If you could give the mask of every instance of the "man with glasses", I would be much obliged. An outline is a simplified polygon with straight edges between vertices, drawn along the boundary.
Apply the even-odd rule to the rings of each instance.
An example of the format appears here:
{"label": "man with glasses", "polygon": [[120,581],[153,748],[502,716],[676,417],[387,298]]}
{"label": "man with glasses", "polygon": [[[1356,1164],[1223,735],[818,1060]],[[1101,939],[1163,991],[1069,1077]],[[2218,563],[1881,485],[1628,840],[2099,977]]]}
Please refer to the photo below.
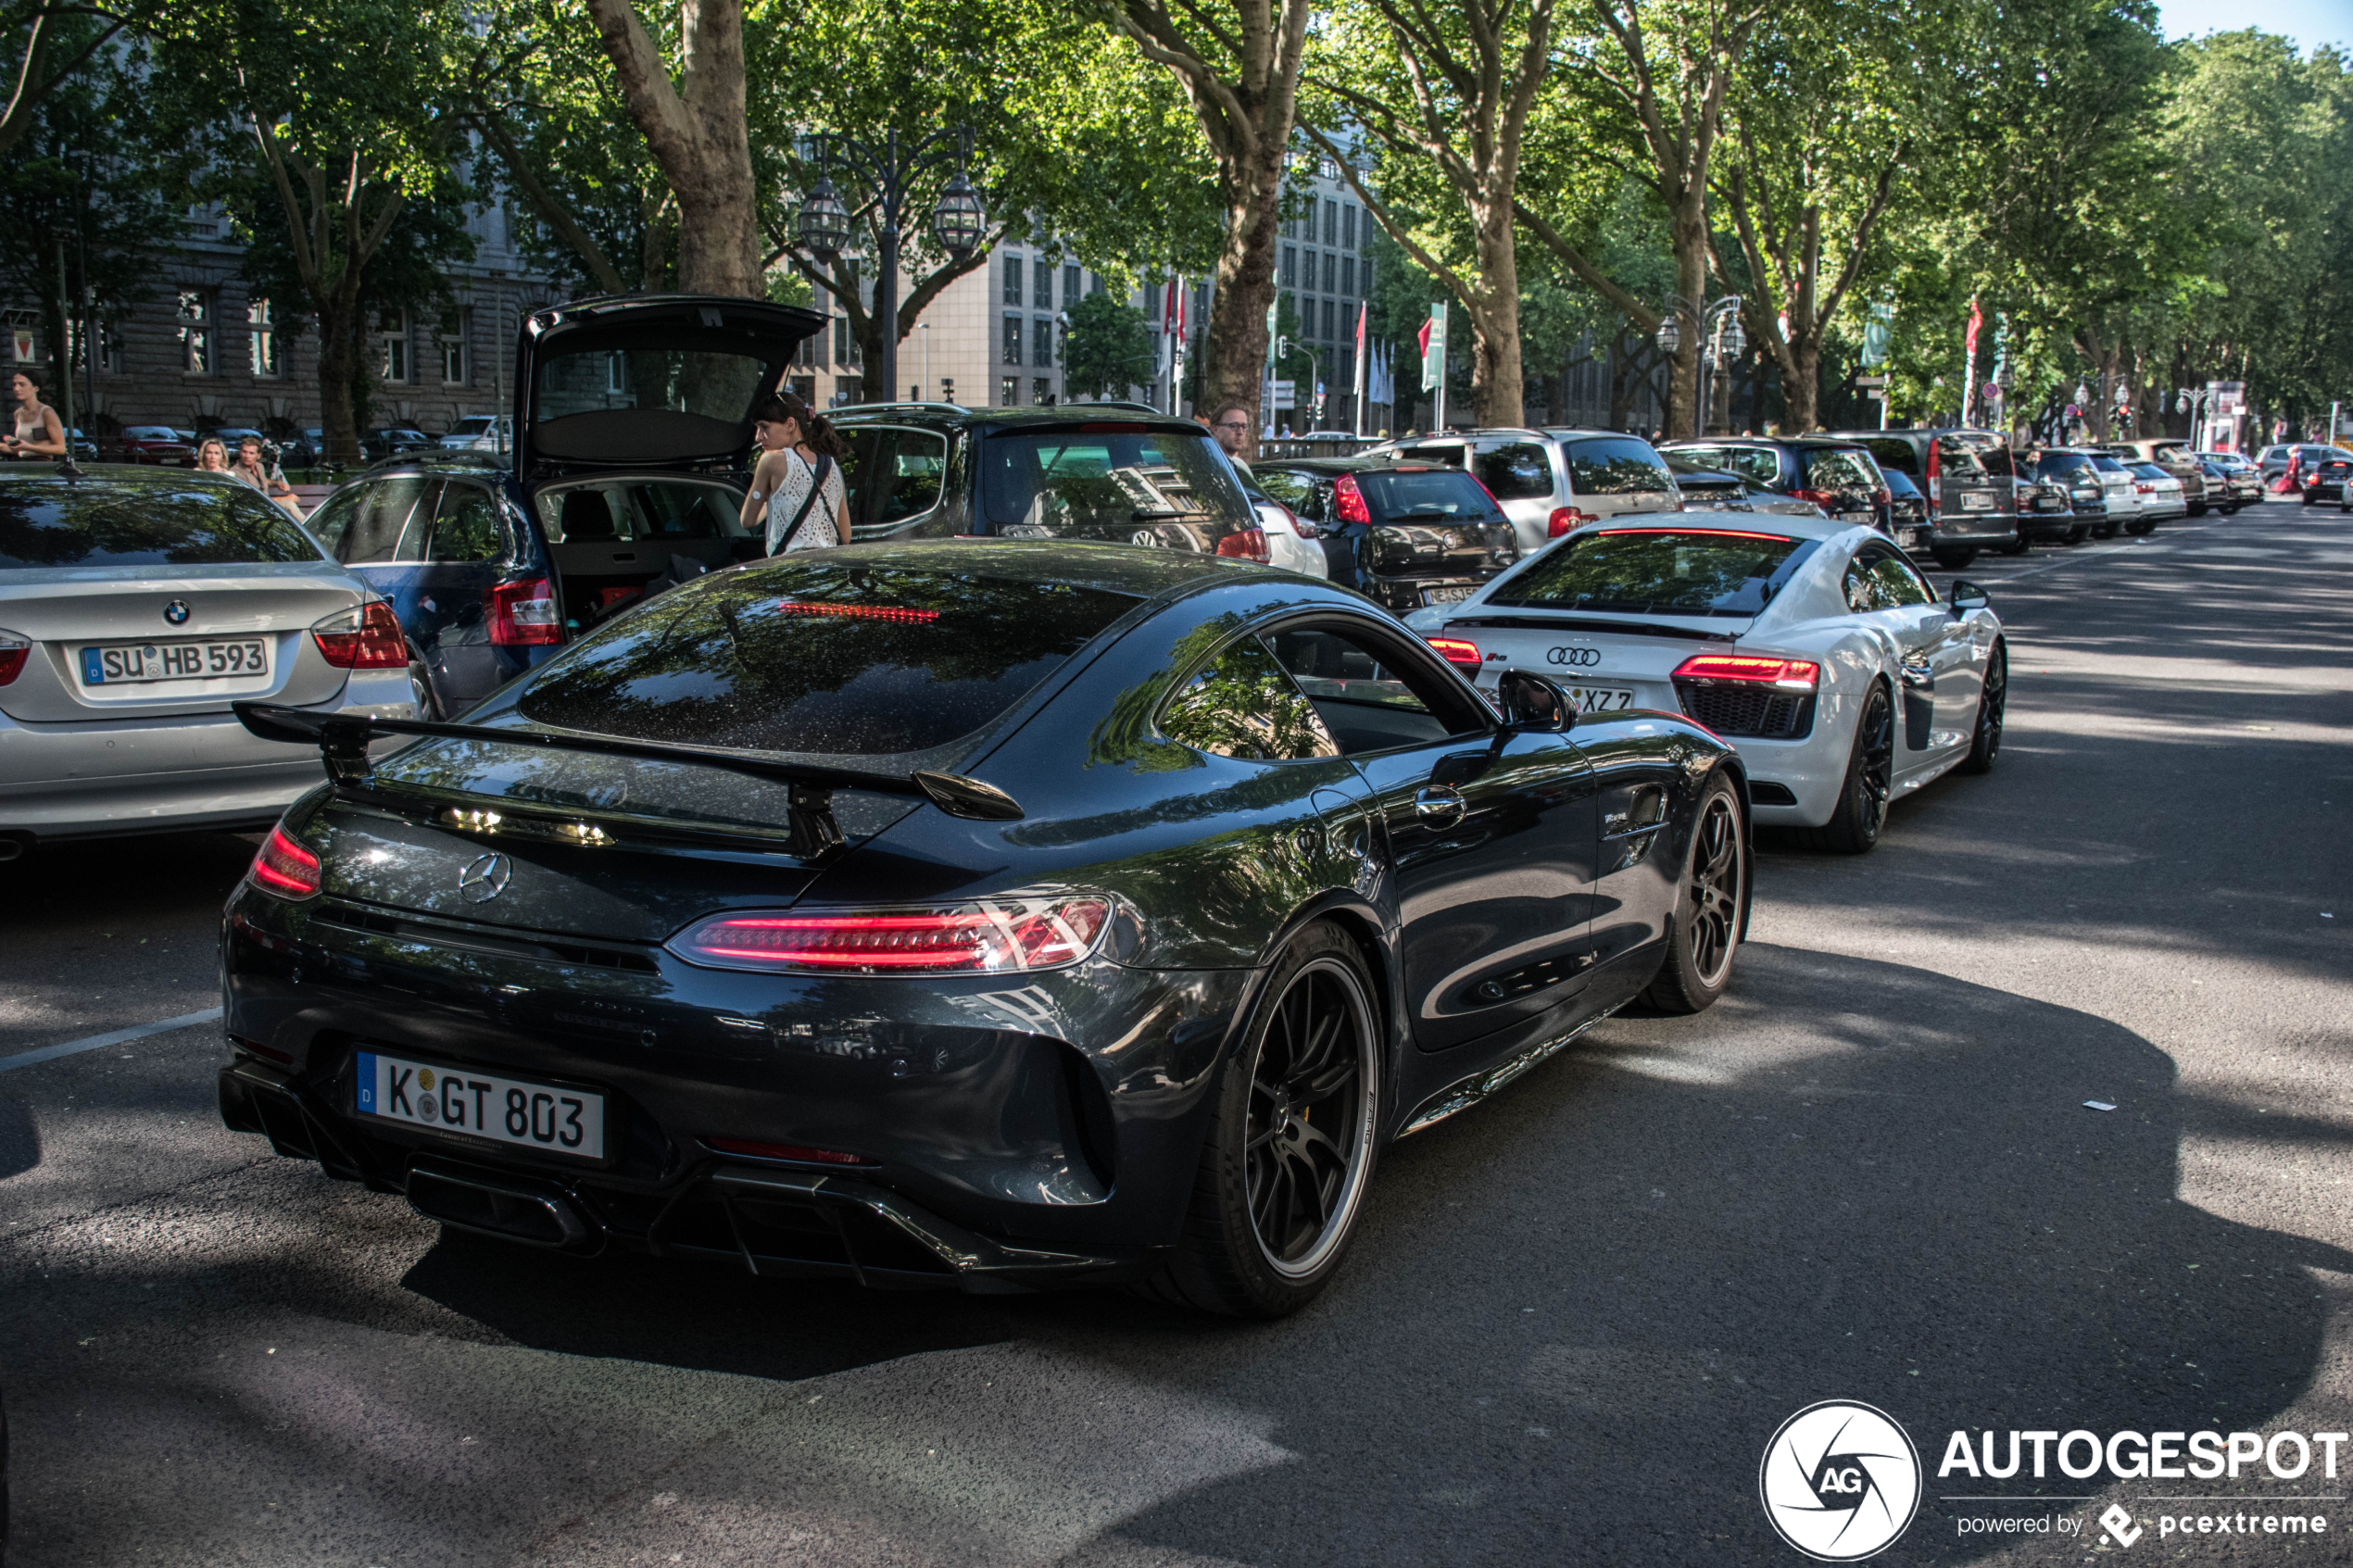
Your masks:
{"label": "man with glasses", "polygon": [[1219,446],[1225,451],[1239,472],[1247,479],[1254,477],[1242,454],[1249,442],[1252,425],[1251,409],[1241,405],[1229,405],[1215,413],[1211,424],[1212,433]]}

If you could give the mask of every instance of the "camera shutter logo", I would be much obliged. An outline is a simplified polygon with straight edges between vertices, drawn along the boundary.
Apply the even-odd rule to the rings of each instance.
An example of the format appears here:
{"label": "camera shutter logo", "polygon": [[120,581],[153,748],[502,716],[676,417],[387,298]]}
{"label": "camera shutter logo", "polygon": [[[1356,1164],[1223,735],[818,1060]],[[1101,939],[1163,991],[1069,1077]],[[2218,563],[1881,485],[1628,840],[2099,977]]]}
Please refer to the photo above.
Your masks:
{"label": "camera shutter logo", "polygon": [[1759,1473],[1760,1497],[1768,1521],[1787,1543],[1806,1556],[1822,1562],[1853,1562],[1872,1556],[1898,1539],[1914,1518],[1921,1495],[1922,1469],[1918,1451],[1902,1427],[1884,1412],[1863,1403],[1833,1400],[1808,1406],[1785,1421],[1768,1444]]}

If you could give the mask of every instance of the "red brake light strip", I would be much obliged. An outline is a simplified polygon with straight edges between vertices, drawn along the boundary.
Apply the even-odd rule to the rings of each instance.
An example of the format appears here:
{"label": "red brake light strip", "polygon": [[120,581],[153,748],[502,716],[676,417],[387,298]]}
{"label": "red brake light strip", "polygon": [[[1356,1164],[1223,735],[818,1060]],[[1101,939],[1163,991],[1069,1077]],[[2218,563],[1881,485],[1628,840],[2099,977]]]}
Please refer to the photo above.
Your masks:
{"label": "red brake light strip", "polygon": [[1614,528],[1595,531],[1600,537],[1631,534],[1742,538],[1780,543],[1796,542],[1789,536],[1741,530],[1679,528]]}
{"label": "red brake light strip", "polygon": [[939,612],[936,610],[879,606],[836,604],[786,600],[779,600],[775,608],[779,613],[829,616],[840,618],[874,620],[902,623],[929,623],[938,620]]}

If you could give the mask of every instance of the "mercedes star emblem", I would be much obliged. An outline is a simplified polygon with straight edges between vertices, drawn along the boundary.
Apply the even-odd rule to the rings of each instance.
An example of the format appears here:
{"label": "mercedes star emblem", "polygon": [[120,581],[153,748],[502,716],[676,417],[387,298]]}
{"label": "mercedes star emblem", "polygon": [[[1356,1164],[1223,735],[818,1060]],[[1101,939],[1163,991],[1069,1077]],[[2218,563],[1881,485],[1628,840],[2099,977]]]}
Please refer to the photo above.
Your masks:
{"label": "mercedes star emblem", "polygon": [[191,609],[184,600],[175,599],[167,603],[162,611],[163,617],[168,623],[176,626],[184,624],[190,619]]}
{"label": "mercedes star emblem", "polygon": [[512,862],[505,854],[494,852],[483,855],[467,865],[459,875],[457,886],[475,903],[485,902],[499,896],[506,889],[512,875]]}

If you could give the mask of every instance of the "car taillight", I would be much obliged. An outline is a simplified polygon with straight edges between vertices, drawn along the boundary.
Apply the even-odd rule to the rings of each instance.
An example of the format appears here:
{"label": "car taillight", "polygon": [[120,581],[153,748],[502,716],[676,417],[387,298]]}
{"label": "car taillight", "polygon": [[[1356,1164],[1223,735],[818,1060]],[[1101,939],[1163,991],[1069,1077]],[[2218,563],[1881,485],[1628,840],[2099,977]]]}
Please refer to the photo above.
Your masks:
{"label": "car taillight", "polygon": [[671,951],[698,965],[768,972],[908,974],[1026,972],[1066,966],[1086,957],[1111,921],[1111,901],[1100,894],[1017,897],[942,907],[731,913],[700,922],[669,942]]}
{"label": "car taillight", "polygon": [[2138,482],[2134,487],[2137,494],[2154,494],[2157,488],[2153,483],[2145,482]]}
{"label": "car taillight", "polygon": [[1830,511],[1836,503],[1836,496],[1831,492],[1816,489],[1799,488],[1790,492],[1792,498],[1816,505],[1826,512]]}
{"label": "car taillight", "polygon": [[326,662],[335,667],[349,670],[404,668],[409,663],[407,645],[397,619],[388,603],[379,600],[323,618],[309,629]]}
{"label": "car taillight", "polygon": [[1892,493],[1890,489],[1882,487],[1875,491],[1872,495],[1872,501],[1875,506],[1884,507],[1890,505],[1892,500]]}
{"label": "car taillight", "polygon": [[1929,510],[1932,513],[1941,506],[1941,443],[1932,436],[1929,443],[1925,471],[1925,495]]}
{"label": "car taillight", "polygon": [[321,886],[321,862],[317,856],[286,835],[281,826],[273,826],[248,869],[247,881],[261,892],[290,900],[306,899],[318,894]]}
{"label": "car taillight", "polygon": [[1339,521],[1344,523],[1369,525],[1371,521],[1368,507],[1357,483],[1352,475],[1342,475],[1337,481],[1334,487],[1335,509]]}
{"label": "car taillight", "polygon": [[1553,509],[1548,519],[1548,537],[1560,537],[1580,527],[1600,521],[1599,517],[1576,507],[1560,507]]}
{"label": "car taillight", "polygon": [[11,684],[20,673],[28,659],[31,644],[29,639],[11,632],[0,631],[0,687]]}
{"label": "car taillight", "polygon": [[493,584],[485,593],[484,606],[492,644],[501,646],[550,646],[561,642],[561,625],[548,579],[543,577]]}
{"label": "car taillight", "polygon": [[1315,526],[1288,507],[1280,503],[1275,503],[1296,535],[1304,540],[1312,540],[1318,537]]}
{"label": "car taillight", "polygon": [[1819,665],[1811,661],[1760,656],[1710,654],[1691,657],[1672,673],[1674,679],[1766,684],[1783,689],[1815,691],[1818,684]]}
{"label": "car taillight", "polygon": [[1216,548],[1217,556],[1263,563],[1271,560],[1271,553],[1264,528],[1254,525],[1232,531],[1219,540]]}
{"label": "car taillight", "polygon": [[1453,664],[1476,670],[1483,663],[1483,655],[1475,642],[1466,639],[1439,636],[1426,637],[1429,646]]}

